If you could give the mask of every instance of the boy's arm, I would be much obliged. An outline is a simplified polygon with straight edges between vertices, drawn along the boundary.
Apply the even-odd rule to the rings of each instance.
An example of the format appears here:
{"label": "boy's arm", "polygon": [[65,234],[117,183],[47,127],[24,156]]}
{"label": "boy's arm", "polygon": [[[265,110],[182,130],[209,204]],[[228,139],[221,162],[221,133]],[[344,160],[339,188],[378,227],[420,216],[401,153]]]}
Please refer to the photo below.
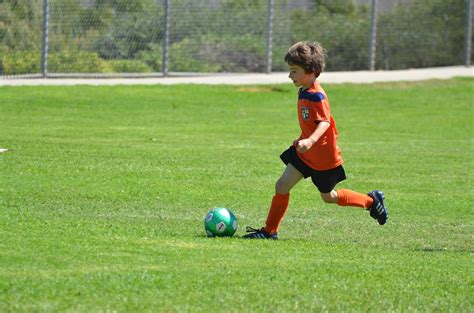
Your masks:
{"label": "boy's arm", "polygon": [[303,153],[310,149],[314,143],[316,143],[320,138],[327,130],[330,126],[330,122],[326,121],[321,121],[318,125],[315,130],[308,138],[300,140],[297,143],[296,148],[298,152]]}

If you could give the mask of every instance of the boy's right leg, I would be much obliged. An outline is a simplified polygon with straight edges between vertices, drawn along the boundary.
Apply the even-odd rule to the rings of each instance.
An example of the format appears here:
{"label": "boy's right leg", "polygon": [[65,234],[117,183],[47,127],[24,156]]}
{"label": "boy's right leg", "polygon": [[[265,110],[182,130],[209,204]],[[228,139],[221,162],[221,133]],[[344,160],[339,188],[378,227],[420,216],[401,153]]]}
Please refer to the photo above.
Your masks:
{"label": "boy's right leg", "polygon": [[290,191],[304,176],[289,162],[282,175],[278,180],[275,186],[275,194],[272,199],[270,210],[267,217],[265,225],[262,229],[250,229],[250,233],[242,237],[252,239],[277,239],[277,232],[287,210],[289,202]]}
{"label": "boy's right leg", "polygon": [[384,203],[385,197],[383,192],[379,190],[374,190],[368,193],[368,194],[372,199],[373,197],[373,203],[371,207],[369,208],[371,217],[377,220],[380,225],[383,225],[387,222],[388,218],[388,209],[385,205]]}
{"label": "boy's right leg", "polygon": [[388,219],[388,210],[384,203],[384,193],[378,190],[374,190],[366,194],[362,194],[351,190],[345,189],[341,189],[337,191],[337,204],[340,206],[346,206],[359,207],[364,208],[370,211],[370,216],[378,221],[379,225],[384,225]]}

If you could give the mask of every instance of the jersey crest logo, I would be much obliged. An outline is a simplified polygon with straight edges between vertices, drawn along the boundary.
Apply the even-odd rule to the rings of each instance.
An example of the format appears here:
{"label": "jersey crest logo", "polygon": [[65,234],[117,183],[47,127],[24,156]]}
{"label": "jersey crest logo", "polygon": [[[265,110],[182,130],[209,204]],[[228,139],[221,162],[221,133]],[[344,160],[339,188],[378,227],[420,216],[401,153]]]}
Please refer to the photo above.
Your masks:
{"label": "jersey crest logo", "polygon": [[307,107],[302,107],[301,110],[301,115],[304,120],[307,120],[308,119],[310,114],[309,113],[309,108]]}

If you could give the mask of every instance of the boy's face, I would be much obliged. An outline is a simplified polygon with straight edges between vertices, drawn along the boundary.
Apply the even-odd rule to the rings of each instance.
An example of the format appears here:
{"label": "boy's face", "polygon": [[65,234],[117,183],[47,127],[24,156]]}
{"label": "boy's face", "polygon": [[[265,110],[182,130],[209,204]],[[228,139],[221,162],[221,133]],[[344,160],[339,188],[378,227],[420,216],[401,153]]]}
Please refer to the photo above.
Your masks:
{"label": "boy's face", "polygon": [[306,73],[304,69],[301,67],[297,65],[289,65],[289,77],[293,82],[295,86],[300,87],[307,88],[311,87],[314,82],[316,78],[316,77],[315,73]]}

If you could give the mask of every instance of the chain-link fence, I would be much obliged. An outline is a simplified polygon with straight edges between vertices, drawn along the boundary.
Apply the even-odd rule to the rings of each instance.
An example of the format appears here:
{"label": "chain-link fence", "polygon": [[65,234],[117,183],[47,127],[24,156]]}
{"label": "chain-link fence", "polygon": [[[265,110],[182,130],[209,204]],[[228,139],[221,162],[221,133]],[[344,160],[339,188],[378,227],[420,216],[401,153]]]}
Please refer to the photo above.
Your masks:
{"label": "chain-link fence", "polygon": [[291,44],[301,40],[317,40],[328,50],[327,70],[399,69],[455,65],[470,65],[472,58],[472,0],[406,0],[386,8],[383,0],[153,0],[0,0],[0,77],[53,77],[162,76],[186,73],[231,72],[259,72],[286,71],[283,56]]}

